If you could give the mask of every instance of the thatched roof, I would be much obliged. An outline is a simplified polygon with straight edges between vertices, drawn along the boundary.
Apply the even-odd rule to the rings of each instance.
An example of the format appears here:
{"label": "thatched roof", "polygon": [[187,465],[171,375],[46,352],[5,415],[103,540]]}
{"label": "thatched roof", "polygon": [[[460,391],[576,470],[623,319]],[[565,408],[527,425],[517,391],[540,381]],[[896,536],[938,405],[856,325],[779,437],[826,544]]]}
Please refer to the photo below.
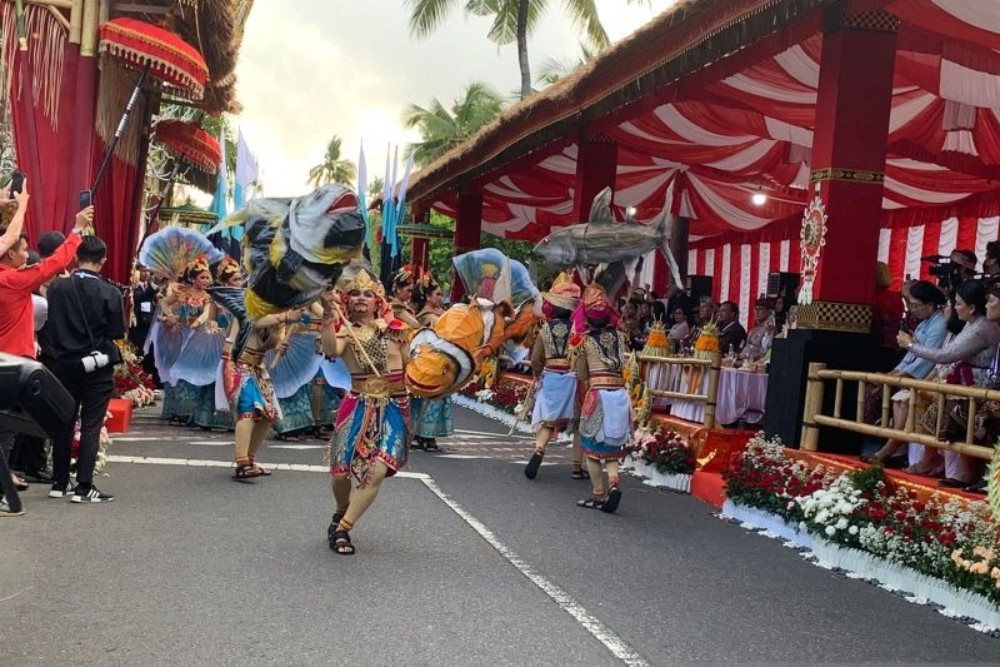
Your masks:
{"label": "thatched roof", "polygon": [[559,141],[574,140],[589,124],[629,105],[642,104],[651,94],[765,36],[779,32],[826,5],[834,4],[832,0],[678,0],[675,4],[640,29],[573,73],[540,92],[512,106],[473,137],[415,174],[409,188],[411,201],[434,198],[499,169],[506,164]]}
{"label": "thatched roof", "polygon": [[[210,80],[206,87],[204,99],[198,105],[211,114],[226,112],[239,112],[241,108],[236,96],[236,67],[238,54],[242,41],[245,21],[253,4],[252,0],[168,0],[146,0],[130,3],[128,15],[154,23],[164,23],[202,53],[208,65]],[[142,12],[141,7],[149,7],[149,12]]]}

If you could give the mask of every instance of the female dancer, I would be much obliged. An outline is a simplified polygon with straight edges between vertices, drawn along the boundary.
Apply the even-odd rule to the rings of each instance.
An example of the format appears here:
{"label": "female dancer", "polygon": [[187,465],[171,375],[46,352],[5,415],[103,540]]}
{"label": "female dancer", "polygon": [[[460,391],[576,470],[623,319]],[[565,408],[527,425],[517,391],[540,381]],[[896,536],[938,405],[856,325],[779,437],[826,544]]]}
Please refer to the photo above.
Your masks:
{"label": "female dancer", "polygon": [[[411,412],[413,416],[413,430],[414,440],[411,447],[433,452],[440,451],[436,438],[453,435],[454,431],[454,407],[452,399],[450,395],[438,399],[412,398]],[[428,278],[425,285],[421,285],[414,293],[416,300],[423,302],[417,317],[420,327],[433,328],[445,311],[443,307],[443,293],[438,283],[428,274]]]}

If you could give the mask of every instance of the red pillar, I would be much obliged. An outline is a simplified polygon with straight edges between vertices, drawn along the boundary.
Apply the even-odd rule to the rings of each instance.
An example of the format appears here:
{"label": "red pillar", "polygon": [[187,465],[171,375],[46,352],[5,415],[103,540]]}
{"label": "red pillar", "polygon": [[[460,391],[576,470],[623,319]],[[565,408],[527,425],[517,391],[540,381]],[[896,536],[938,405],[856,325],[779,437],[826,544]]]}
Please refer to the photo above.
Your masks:
{"label": "red pillar", "polygon": [[[883,10],[863,11],[872,4],[845,0],[826,10],[811,167],[811,195],[820,197],[827,213],[825,244],[820,249],[811,303],[798,307],[797,329],[773,345],[764,420],[765,432],[790,444],[799,442],[804,416],[803,402],[810,362],[825,363],[832,369],[886,371],[896,363],[896,356],[875,344],[870,333],[884,173],[895,56],[897,19]],[[826,428],[820,433],[819,450],[858,455],[862,447],[861,436]],[[840,410],[849,415],[856,409],[856,396],[846,397]],[[824,411],[833,410],[832,392],[826,393]]]}
{"label": "red pillar", "polygon": [[[814,314],[824,309],[824,304],[858,304],[854,317],[866,320],[867,307],[873,303],[887,139],[892,92],[896,42],[895,18],[881,10],[851,15],[851,8],[855,3],[849,2],[828,12],[822,52],[810,180],[815,193],[824,201],[828,218],[825,243],[821,250],[813,292]],[[829,322],[829,317],[810,318],[807,313],[807,323]],[[837,311],[843,315],[850,311],[840,306]],[[846,326],[840,330],[857,330]]]}
{"label": "red pillar", "polygon": [[[455,233],[455,256],[480,248],[480,238],[482,226],[482,214],[483,198],[480,190],[464,189],[459,193],[458,212]],[[455,275],[453,279],[451,298],[453,303],[462,299],[466,293],[460,279]]]}
{"label": "red pillar", "polygon": [[[410,263],[426,269],[428,261],[428,240],[425,238],[414,237],[411,241]],[[427,223],[427,211],[422,203],[417,202],[413,206],[413,219],[415,224]]]}
{"label": "red pillar", "polygon": [[578,145],[573,216],[573,223],[587,222],[594,197],[602,190],[607,187],[615,188],[618,144],[603,136],[581,140]]}

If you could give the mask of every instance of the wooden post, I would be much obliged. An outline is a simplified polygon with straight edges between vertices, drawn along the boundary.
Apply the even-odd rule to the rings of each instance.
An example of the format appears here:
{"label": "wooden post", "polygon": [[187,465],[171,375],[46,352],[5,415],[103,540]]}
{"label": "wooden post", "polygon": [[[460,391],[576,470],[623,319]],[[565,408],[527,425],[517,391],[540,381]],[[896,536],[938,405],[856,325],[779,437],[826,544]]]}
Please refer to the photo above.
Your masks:
{"label": "wooden post", "polygon": [[882,397],[882,403],[881,426],[884,428],[888,428],[891,420],[891,396],[892,394],[890,386],[883,384],[882,387],[883,392]]}
{"label": "wooden post", "polygon": [[915,424],[917,400],[917,389],[909,389],[909,402],[908,413],[905,428],[906,433],[912,433],[915,429]]}
{"label": "wooden post", "polygon": [[867,383],[863,381],[859,381],[858,385],[856,411],[856,423],[864,423],[865,419],[864,408],[865,408]]}
{"label": "wooden post", "polygon": [[81,44],[80,52],[82,57],[95,57],[97,53],[99,18],[99,7],[98,0],[83,0],[83,9],[80,44]]}
{"label": "wooden post", "polygon": [[966,444],[974,444],[975,422],[977,411],[977,404],[974,398],[967,399],[969,404],[968,411],[967,426],[965,440]]}
{"label": "wooden post", "polygon": [[941,431],[942,423],[946,405],[946,398],[944,394],[938,394],[937,401],[937,411],[934,437],[937,438]]}
{"label": "wooden post", "polygon": [[834,417],[839,419],[841,416],[844,382],[842,378],[838,378],[836,381],[834,410]]}
{"label": "wooden post", "polygon": [[802,433],[800,447],[804,451],[817,451],[818,445],[819,428],[814,418],[821,410],[822,406],[824,389],[823,381],[817,376],[819,372],[826,369],[826,364],[818,363],[810,363],[808,369],[807,389],[805,399]]}
{"label": "wooden post", "polygon": [[709,368],[707,399],[705,409],[704,424],[707,429],[712,429],[715,425],[715,419],[718,389],[721,365],[721,355],[718,353],[713,353],[712,358],[712,362]]}
{"label": "wooden post", "polygon": [[80,44],[81,40],[83,4],[83,0],[74,0],[70,11],[70,19],[69,42],[73,44]]}

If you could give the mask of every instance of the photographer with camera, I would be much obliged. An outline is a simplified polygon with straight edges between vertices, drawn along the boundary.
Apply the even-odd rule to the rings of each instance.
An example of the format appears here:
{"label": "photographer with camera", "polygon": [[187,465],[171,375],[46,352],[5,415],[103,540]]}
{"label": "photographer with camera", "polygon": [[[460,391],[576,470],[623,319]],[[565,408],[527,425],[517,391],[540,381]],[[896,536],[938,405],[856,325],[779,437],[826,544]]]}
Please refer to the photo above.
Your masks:
{"label": "photographer with camera", "polygon": [[[50,334],[53,358],[53,371],[78,404],[81,425],[76,481],[71,500],[75,503],[95,503],[112,501],[114,497],[98,490],[93,484],[93,474],[99,447],[99,438],[114,386],[113,374],[115,365],[121,362],[121,353],[114,340],[124,339],[127,332],[122,295],[119,290],[101,278],[99,274],[107,258],[107,246],[100,238],[89,236],[84,238],[77,252],[79,268],[69,277],[54,281],[48,289]],[[53,447],[53,485],[48,497],[61,498],[68,495],[71,449],[74,433],[72,425],[55,436]]]}
{"label": "photographer with camera", "polygon": [[[93,215],[93,209],[89,208],[77,214],[74,232],[65,241],[51,256],[32,266],[26,266],[28,257],[28,243],[23,234],[18,236],[16,243],[0,256],[0,352],[11,354],[32,359],[36,356],[35,344],[33,292],[41,285],[60,273],[74,261],[76,251],[82,240],[79,231],[90,225]],[[0,455],[7,459],[15,440],[15,432],[0,429]],[[22,184],[22,190],[18,197],[19,210],[27,207],[28,197],[26,184]],[[0,516],[12,516],[7,504],[0,498]],[[25,490],[26,484],[21,480],[15,479],[18,490]],[[8,230],[0,226],[0,239],[5,238]]]}

